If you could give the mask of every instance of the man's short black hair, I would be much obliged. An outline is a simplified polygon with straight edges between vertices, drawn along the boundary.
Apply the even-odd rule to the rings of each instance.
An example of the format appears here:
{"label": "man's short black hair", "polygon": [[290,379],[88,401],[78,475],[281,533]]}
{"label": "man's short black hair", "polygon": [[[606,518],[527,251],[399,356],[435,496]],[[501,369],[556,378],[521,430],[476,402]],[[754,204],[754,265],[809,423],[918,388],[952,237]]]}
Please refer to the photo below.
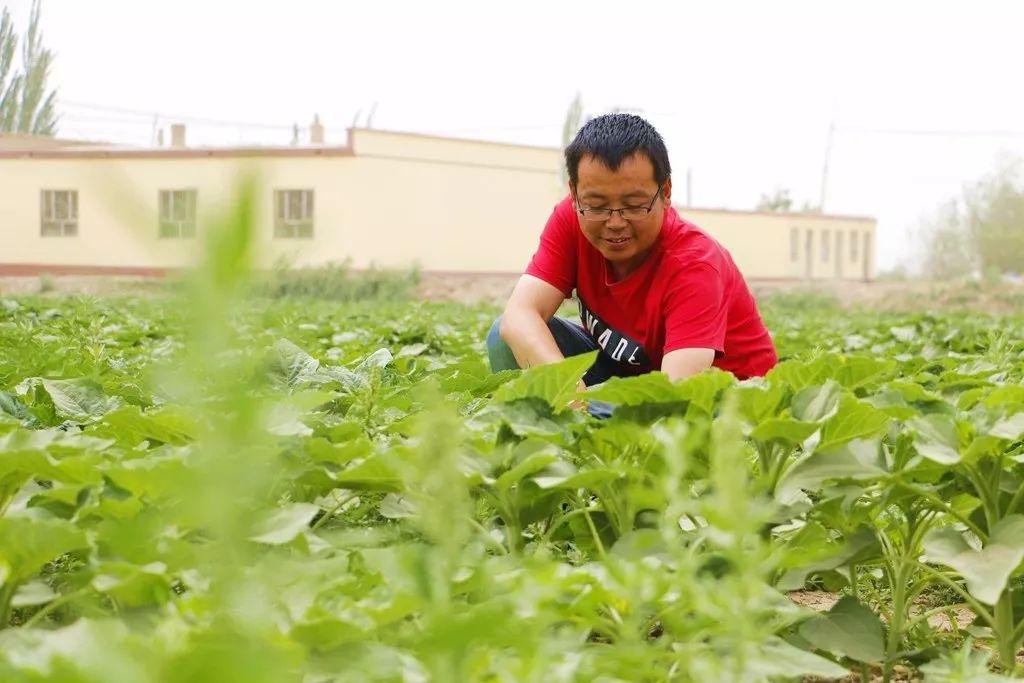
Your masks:
{"label": "man's short black hair", "polygon": [[648,121],[637,115],[622,113],[614,113],[596,117],[586,122],[564,152],[569,179],[573,186],[577,185],[579,163],[582,157],[590,155],[600,160],[613,171],[617,170],[623,160],[638,152],[644,153],[653,165],[655,181],[661,186],[672,174],[667,150],[664,141],[659,133]]}

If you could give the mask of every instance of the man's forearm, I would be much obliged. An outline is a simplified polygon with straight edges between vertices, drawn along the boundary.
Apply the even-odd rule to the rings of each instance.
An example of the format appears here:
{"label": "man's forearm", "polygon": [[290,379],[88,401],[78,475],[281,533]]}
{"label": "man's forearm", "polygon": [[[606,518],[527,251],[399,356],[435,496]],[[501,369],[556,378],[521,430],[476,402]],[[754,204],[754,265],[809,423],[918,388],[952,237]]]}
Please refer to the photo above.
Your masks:
{"label": "man's forearm", "polygon": [[515,310],[511,311],[506,310],[500,326],[501,337],[508,345],[521,368],[526,368],[561,361],[564,357],[551,333],[546,321],[534,311]]}

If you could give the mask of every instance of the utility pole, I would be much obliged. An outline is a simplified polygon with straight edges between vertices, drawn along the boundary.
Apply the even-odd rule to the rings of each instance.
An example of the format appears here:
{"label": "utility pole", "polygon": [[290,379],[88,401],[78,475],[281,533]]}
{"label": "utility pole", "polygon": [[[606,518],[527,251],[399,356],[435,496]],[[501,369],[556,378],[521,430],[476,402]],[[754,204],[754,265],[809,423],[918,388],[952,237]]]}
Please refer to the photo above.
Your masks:
{"label": "utility pole", "polygon": [[835,118],[833,117],[829,127],[827,139],[823,167],[822,172],[819,203],[819,212],[824,214],[827,191],[827,185],[830,157],[833,144],[835,129]]}

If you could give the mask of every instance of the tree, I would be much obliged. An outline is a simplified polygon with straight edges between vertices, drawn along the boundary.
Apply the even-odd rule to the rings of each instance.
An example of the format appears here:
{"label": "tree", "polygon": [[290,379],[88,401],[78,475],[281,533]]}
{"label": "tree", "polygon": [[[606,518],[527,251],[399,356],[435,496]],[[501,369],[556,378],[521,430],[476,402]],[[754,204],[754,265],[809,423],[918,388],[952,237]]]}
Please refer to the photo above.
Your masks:
{"label": "tree", "polygon": [[798,209],[794,207],[794,202],[790,195],[790,190],[782,188],[777,188],[772,195],[762,194],[760,199],[755,207],[755,211],[768,212],[821,213],[820,207],[809,202],[805,201],[802,207]]}
{"label": "tree", "polygon": [[563,123],[562,142],[563,148],[567,146],[575,136],[580,127],[583,112],[581,94],[577,92],[568,109]]}
{"label": "tree", "polygon": [[923,248],[922,269],[924,274],[931,279],[940,280],[952,279],[969,275],[977,269],[975,251],[972,246],[970,237],[965,227],[964,214],[959,200],[954,198],[947,201],[932,215],[923,220],[920,229],[920,243]]}
{"label": "tree", "polygon": [[788,189],[777,188],[772,195],[763,194],[755,208],[756,211],[777,212],[788,212],[792,210],[793,202]]}
{"label": "tree", "polygon": [[56,132],[57,119],[55,111],[56,91],[47,91],[47,81],[53,61],[53,53],[42,46],[42,36],[40,28],[41,0],[34,0],[31,10],[28,29],[22,38],[21,61],[21,72],[12,72],[13,60],[19,38],[14,34],[13,22],[6,7],[0,17],[0,132],[14,132],[41,135],[52,135]]}
{"label": "tree", "polygon": [[919,232],[923,272],[928,276],[941,279],[966,275],[975,272],[1000,274],[1009,271],[1024,272],[1024,190],[1020,182],[1021,160],[1008,160],[1000,163],[993,172],[965,188],[962,197],[948,200],[934,216],[924,221]]}
{"label": "tree", "polygon": [[1021,161],[1017,159],[1002,161],[994,172],[967,189],[964,198],[966,231],[983,272],[1024,272],[1024,188],[1020,183]]}
{"label": "tree", "polygon": [[[577,92],[568,109],[563,123],[562,140],[562,145],[563,149],[568,146],[578,131],[581,124],[583,113],[581,94]],[[561,178],[563,183],[568,182],[568,173],[563,163],[561,170]]]}
{"label": "tree", "polygon": [[20,78],[12,70],[17,39],[14,34],[13,23],[9,11],[4,7],[0,20],[0,132],[12,130],[17,111],[16,107],[17,95],[20,84]]}

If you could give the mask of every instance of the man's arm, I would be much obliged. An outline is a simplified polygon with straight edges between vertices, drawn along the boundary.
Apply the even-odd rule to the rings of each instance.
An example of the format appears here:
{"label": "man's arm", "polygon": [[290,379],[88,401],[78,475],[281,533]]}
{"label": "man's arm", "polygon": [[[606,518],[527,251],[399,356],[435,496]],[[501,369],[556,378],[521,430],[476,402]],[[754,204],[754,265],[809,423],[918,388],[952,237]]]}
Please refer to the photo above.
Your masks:
{"label": "man's arm", "polygon": [[521,369],[556,362],[564,359],[546,323],[555,313],[565,297],[562,291],[541,279],[530,275],[523,275],[515,286],[504,311],[499,329],[502,339],[509,345]]}
{"label": "man's arm", "polygon": [[682,348],[670,352],[664,355],[661,367],[662,372],[666,373],[671,381],[676,381],[696,374],[712,366],[716,353],[714,349],[706,348]]}

